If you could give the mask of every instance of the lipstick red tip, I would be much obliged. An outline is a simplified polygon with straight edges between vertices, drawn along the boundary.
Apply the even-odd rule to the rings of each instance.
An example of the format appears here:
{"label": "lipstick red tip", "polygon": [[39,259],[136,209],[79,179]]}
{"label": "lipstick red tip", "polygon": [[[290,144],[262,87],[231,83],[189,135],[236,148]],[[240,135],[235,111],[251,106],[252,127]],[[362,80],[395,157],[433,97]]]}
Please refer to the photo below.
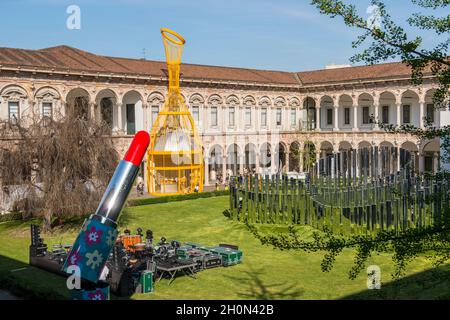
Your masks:
{"label": "lipstick red tip", "polygon": [[124,158],[124,160],[132,163],[137,166],[141,166],[140,165],[148,147],[150,140],[149,134],[145,131],[138,131],[135,135],[127,152]]}

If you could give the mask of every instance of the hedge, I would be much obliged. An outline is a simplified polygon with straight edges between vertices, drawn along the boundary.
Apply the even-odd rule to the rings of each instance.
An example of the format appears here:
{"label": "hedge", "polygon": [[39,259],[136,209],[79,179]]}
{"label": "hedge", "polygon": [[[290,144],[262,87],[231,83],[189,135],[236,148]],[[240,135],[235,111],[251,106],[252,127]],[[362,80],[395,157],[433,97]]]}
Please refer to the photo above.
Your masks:
{"label": "hedge", "polygon": [[178,201],[189,200],[201,198],[206,198],[218,196],[222,196],[229,195],[229,190],[221,190],[219,191],[204,192],[198,193],[194,193],[183,195],[164,196],[151,198],[133,199],[128,200],[128,206],[137,206],[153,204],[164,203]]}
{"label": "hedge", "polygon": [[[229,195],[229,190],[219,190],[221,191],[216,191],[196,193],[181,195],[165,196],[150,198],[135,199],[131,199],[127,201],[128,206],[139,206],[153,204],[164,203],[178,201],[189,200],[201,198],[206,198],[218,196],[222,196]],[[11,212],[0,215],[0,223],[9,221],[24,220],[30,217],[20,212]],[[85,217],[75,217],[76,221],[80,220],[84,220]],[[89,213],[86,217],[90,215]]]}
{"label": "hedge", "polygon": [[0,214],[0,222],[14,221],[19,220],[23,220],[26,218],[24,213],[18,212],[12,212],[10,213]]}

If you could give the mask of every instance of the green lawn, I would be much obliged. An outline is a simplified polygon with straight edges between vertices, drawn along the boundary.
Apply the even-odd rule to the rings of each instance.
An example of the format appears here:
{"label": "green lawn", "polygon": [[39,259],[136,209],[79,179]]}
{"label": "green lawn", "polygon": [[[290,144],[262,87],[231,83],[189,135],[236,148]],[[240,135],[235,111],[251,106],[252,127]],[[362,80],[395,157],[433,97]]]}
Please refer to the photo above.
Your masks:
{"label": "green lawn", "polygon": [[[388,254],[379,255],[371,258],[370,263],[381,266],[382,276],[382,290],[366,290],[366,276],[363,272],[356,280],[348,280],[348,272],[353,260],[353,252],[348,250],[339,256],[332,271],[328,273],[321,272],[320,265],[322,254],[275,250],[270,247],[263,246],[249,233],[243,224],[226,219],[221,212],[228,207],[228,196],[149,205],[129,208],[121,217],[121,229],[128,228],[134,231],[138,226],[145,230],[149,228],[153,230],[156,240],[163,236],[183,242],[193,242],[209,245],[216,245],[220,243],[237,244],[244,253],[244,263],[236,266],[211,269],[197,273],[197,279],[179,277],[169,287],[166,279],[157,284],[155,292],[145,295],[133,295],[132,299],[297,299],[384,298],[407,299],[450,298],[450,269],[449,265],[430,271],[432,264],[425,258],[420,258],[413,261],[408,268],[408,277],[392,283],[390,275],[393,269],[391,258]],[[0,286],[7,287],[14,292],[34,292],[34,296],[57,297],[68,297],[63,278],[28,266],[29,223],[13,222],[0,223]],[[77,233],[77,229],[68,229],[43,236],[47,243],[71,243]],[[305,236],[311,235],[311,229],[303,228]],[[277,226],[264,228],[273,229]]]}

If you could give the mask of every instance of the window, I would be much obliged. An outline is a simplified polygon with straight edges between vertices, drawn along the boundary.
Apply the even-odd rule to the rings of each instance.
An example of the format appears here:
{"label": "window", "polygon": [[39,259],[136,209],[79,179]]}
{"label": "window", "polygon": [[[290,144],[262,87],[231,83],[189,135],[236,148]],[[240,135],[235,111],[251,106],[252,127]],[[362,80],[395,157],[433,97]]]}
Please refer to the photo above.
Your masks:
{"label": "window", "polygon": [[281,126],[282,118],[282,110],[281,108],[277,108],[276,113],[276,124],[277,126]]}
{"label": "window", "polygon": [[135,104],[126,104],[126,109],[127,129],[127,133],[128,135],[132,135],[135,134],[136,130],[135,123]]}
{"label": "window", "polygon": [[199,124],[199,106],[193,106],[192,109],[192,113],[195,123]]}
{"label": "window", "polygon": [[331,109],[327,109],[327,125],[332,125],[333,123],[333,110]]}
{"label": "window", "polygon": [[316,122],[317,119],[316,114],[316,108],[312,107],[310,107],[306,109],[306,124],[305,128],[308,130],[312,130],[317,128],[318,126],[318,124]]}
{"label": "window", "polygon": [[403,123],[405,124],[409,124],[410,122],[410,105],[404,105],[403,108]]}
{"label": "window", "polygon": [[230,107],[229,110],[229,125],[231,126],[235,126],[235,107]]}
{"label": "window", "polygon": [[433,121],[434,123],[434,105],[432,104],[427,104],[426,111],[426,115],[427,121],[432,123]]}
{"label": "window", "polygon": [[382,123],[384,124],[388,124],[389,122],[389,106],[386,105],[382,107]]}
{"label": "window", "polygon": [[433,170],[433,157],[429,155],[425,155],[424,158],[424,171],[427,172],[432,172]]}
{"label": "window", "polygon": [[151,109],[152,114],[151,118],[152,122],[152,126],[154,124],[157,118],[159,111],[159,106],[157,105],[153,105]]}
{"label": "window", "polygon": [[102,98],[100,102],[100,115],[103,122],[106,123],[109,129],[112,129],[113,125],[113,103],[111,99],[109,98]]}
{"label": "window", "polygon": [[290,120],[291,126],[295,126],[296,124],[296,110],[295,108],[291,108]]}
{"label": "window", "polygon": [[369,112],[369,107],[363,107],[363,118],[362,120],[363,124],[369,124],[370,119]]}
{"label": "window", "polygon": [[43,102],[42,105],[42,113],[43,125],[45,126],[49,125],[50,122],[52,118],[52,103],[50,102]]}
{"label": "window", "polygon": [[262,108],[261,111],[261,126],[266,127],[267,125],[267,108]]}
{"label": "window", "polygon": [[247,126],[251,126],[251,109],[250,107],[246,107],[245,110],[245,125]]}
{"label": "window", "polygon": [[42,115],[43,117],[52,118],[52,103],[50,102],[43,102],[42,105]]}
{"label": "window", "polygon": [[344,124],[346,125],[350,125],[350,108],[346,107],[345,109],[344,107]]}
{"label": "window", "polygon": [[218,120],[217,107],[211,107],[211,126],[217,126],[218,124]]}
{"label": "window", "polygon": [[9,120],[12,121],[17,121],[19,118],[19,102],[10,101],[8,104]]}

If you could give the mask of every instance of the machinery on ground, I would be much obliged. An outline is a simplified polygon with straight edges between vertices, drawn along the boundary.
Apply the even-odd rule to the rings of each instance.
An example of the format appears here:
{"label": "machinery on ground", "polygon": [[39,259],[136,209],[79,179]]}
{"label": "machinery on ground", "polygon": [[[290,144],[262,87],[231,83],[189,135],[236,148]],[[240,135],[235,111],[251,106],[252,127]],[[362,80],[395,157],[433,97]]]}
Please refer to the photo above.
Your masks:
{"label": "machinery on ground", "polygon": [[29,264],[36,267],[41,268],[54,273],[65,276],[65,273],[61,271],[62,266],[68,255],[68,252],[72,246],[68,245],[63,245],[61,244],[53,246],[53,251],[49,251],[47,245],[41,237],[40,231],[40,227],[37,225],[31,225],[31,244],[29,248]]}
{"label": "machinery on ground", "polygon": [[[169,279],[169,285],[181,274],[195,278],[195,274],[203,270],[222,266],[225,267],[241,263],[243,255],[237,246],[228,244],[220,244],[214,247],[209,247],[193,243],[181,243],[175,240],[169,241],[163,236],[157,244],[153,243],[153,230],[147,230],[144,235],[141,228],[138,228],[136,234],[132,234],[128,229],[118,236],[111,253],[101,274],[100,280],[110,285],[111,292],[119,296],[129,296],[135,293],[148,293],[153,291],[154,285],[163,278]],[[53,245],[53,251],[49,251],[40,234],[39,226],[31,225],[30,265],[66,276],[61,268],[68,256],[71,249],[71,245]]]}

